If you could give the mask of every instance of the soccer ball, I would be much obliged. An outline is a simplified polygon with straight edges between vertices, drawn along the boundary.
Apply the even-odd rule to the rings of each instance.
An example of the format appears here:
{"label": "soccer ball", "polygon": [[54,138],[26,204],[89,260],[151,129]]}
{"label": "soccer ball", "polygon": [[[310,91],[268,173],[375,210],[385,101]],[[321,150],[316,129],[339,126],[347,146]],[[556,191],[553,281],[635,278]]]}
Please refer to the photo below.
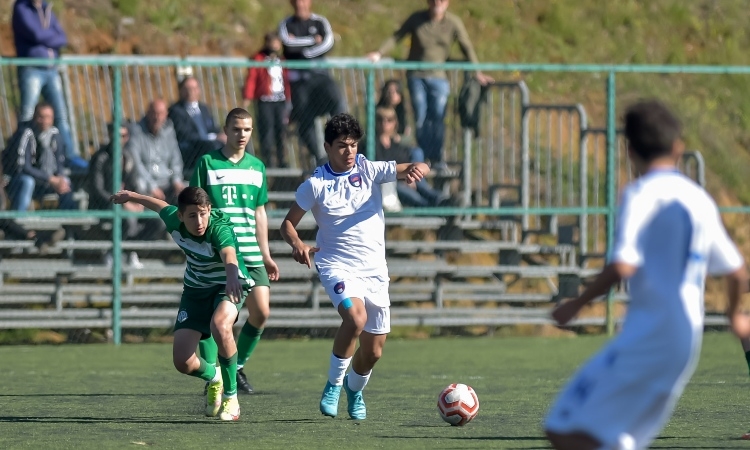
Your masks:
{"label": "soccer ball", "polygon": [[442,419],[453,426],[463,426],[472,420],[477,414],[479,410],[479,401],[474,389],[465,384],[453,383],[446,387],[439,395],[437,404],[440,415]]}

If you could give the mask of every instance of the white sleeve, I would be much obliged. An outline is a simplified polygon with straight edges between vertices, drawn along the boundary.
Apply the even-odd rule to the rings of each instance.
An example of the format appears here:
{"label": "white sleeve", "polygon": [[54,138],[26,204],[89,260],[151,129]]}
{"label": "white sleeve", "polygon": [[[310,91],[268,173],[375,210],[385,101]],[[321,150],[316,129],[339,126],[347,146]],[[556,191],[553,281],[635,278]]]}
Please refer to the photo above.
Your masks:
{"label": "white sleeve", "polygon": [[292,17],[282,20],[279,25],[278,30],[279,37],[283,45],[289,47],[307,47],[315,44],[314,36],[295,37],[291,37],[288,32],[287,23]]}
{"label": "white sleeve", "polygon": [[622,197],[622,202],[618,213],[615,240],[610,259],[610,263],[624,263],[638,268],[643,262],[643,249],[639,242],[640,236],[647,222],[648,217],[651,213],[651,209],[644,202],[640,201],[638,196],[632,192],[630,188],[625,190]]}
{"label": "white sleeve", "polygon": [[712,240],[708,257],[708,273],[712,275],[725,275],[733,272],[741,268],[744,264],[744,260],[736,246],[728,235],[717,209],[714,211],[713,229],[709,234]]}
{"label": "white sleeve", "polygon": [[373,180],[377,184],[393,182],[397,180],[396,161],[368,161],[365,156],[360,154],[357,157],[367,176]]}
{"label": "white sleeve", "polygon": [[303,210],[308,211],[312,208],[315,202],[314,190],[310,179],[308,179],[300,185],[297,190],[295,194],[295,201]]}
{"label": "white sleeve", "polygon": [[[332,49],[334,42],[334,37],[332,29],[327,19],[322,16],[318,16],[317,19],[323,26],[324,30],[324,35],[321,43],[302,50],[302,53],[305,58],[312,59],[323,55]],[[315,43],[313,35],[313,43]]]}

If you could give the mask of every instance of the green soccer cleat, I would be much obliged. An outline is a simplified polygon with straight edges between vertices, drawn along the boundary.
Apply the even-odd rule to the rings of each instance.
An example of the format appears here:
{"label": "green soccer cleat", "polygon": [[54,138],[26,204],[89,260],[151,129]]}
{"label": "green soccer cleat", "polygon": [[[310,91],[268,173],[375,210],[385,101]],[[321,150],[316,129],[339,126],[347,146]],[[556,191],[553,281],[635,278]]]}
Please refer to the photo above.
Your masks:
{"label": "green soccer cleat", "polygon": [[235,421],[239,419],[240,415],[240,406],[237,397],[233,397],[224,399],[221,405],[221,412],[219,415],[220,420],[225,421]]}
{"label": "green soccer cleat", "polygon": [[348,386],[348,375],[345,376],[343,385],[347,395],[348,406],[347,410],[352,420],[362,420],[366,419],[366,406],[363,397],[362,391],[352,391]]}
{"label": "green soccer cleat", "polygon": [[324,389],[320,403],[320,410],[323,415],[331,417],[337,417],[339,398],[340,396],[341,386],[334,386],[328,381]]}
{"label": "green soccer cleat", "polygon": [[221,406],[221,398],[223,391],[223,385],[222,380],[220,377],[217,382],[213,382],[209,383],[206,392],[206,407],[205,412],[206,416],[211,417],[215,417],[219,413]]}

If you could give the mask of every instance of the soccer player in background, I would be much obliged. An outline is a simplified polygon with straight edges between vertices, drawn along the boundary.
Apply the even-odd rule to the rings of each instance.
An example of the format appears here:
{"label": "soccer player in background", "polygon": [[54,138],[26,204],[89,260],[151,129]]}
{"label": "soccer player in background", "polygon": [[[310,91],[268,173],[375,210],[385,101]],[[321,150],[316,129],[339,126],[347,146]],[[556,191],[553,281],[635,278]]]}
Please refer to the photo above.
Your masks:
{"label": "soccer player in background", "polygon": [[[349,416],[357,421],[367,418],[362,392],[370,377],[372,369],[381,356],[387,334],[390,330],[390,302],[388,292],[389,281],[384,248],[385,227],[380,184],[402,179],[413,183],[420,180],[430,171],[425,163],[372,162],[356,152],[364,130],[355,118],[346,113],[336,115],[327,122],[324,132],[324,147],[330,162],[316,168],[312,176],[300,185],[296,193],[296,201],[291,207],[281,226],[281,233],[284,239],[293,249],[293,256],[296,261],[311,267],[312,254],[322,284],[342,319],[342,323],[334,339],[327,382],[320,403],[320,412],[333,418],[337,415],[340,392],[343,385],[347,395]],[[317,246],[313,248],[301,241],[295,228],[305,214],[310,209],[318,225]],[[355,348],[358,338],[360,346],[355,353]],[[351,370],[345,375],[351,361]]]}
{"label": "soccer player in background", "polygon": [[743,258],[725,230],[715,203],[702,188],[677,171],[676,165],[684,149],[679,121],[664,105],[655,101],[643,101],[630,106],[625,115],[625,133],[628,143],[628,155],[641,176],[625,188],[618,216],[618,230],[609,263],[591,285],[577,299],[561,304],[551,314],[560,325],[568,323],[590,301],[607,293],[611,286],[628,279],[630,301],[621,333],[585,365],[578,372],[561,393],[547,416],[545,430],[552,445],[558,449],[646,449],[668,420],[698,361],[703,333],[703,299],[705,276],[709,274],[726,276],[728,301],[727,314],[734,332],[740,337],[750,337],[750,319],[738,310],[741,294],[747,287],[747,275]]}
{"label": "soccer player in background", "polygon": [[[162,200],[124,190],[112,195],[111,200],[117,204],[135,202],[158,213],[176,244],[184,251],[187,261],[184,277],[184,285],[174,329],[173,364],[179,372],[206,380],[209,384],[205,414],[212,417],[218,415],[222,421],[239,420],[240,408],[237,398],[236,374],[237,370],[237,351],[232,330],[248,290],[253,286],[253,281],[246,270],[229,217],[220,211],[212,210],[209,198],[203,188],[189,187],[179,194],[177,207],[168,204]],[[194,353],[199,341],[210,335],[214,336],[218,345],[220,370]]]}
{"label": "soccer player in background", "polygon": [[[249,316],[242,328],[237,340],[238,360],[237,383],[240,391],[250,394],[254,390],[247,380],[243,369],[258,344],[270,312],[270,280],[279,280],[279,269],[271,257],[268,242],[268,224],[265,206],[268,200],[265,166],[262,161],[244,150],[250,141],[253,129],[252,116],[243,108],[235,108],[226,116],[224,130],[228,140],[223,148],[210,152],[199,160],[189,185],[200,187],[207,192],[213,206],[227,215],[233,224],[244,262],[255,284],[246,301]],[[217,345],[210,336],[200,342],[200,354],[210,364],[215,364],[217,356]]]}

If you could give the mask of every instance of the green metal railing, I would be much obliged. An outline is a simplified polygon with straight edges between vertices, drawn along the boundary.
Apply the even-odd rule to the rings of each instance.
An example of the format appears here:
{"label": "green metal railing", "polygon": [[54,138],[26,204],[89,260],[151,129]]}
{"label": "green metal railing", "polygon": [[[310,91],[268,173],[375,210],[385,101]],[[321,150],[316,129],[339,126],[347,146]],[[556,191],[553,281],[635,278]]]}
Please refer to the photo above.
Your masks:
{"label": "green metal railing", "polygon": [[[606,205],[602,207],[540,207],[536,208],[506,207],[493,208],[483,207],[453,208],[406,208],[398,215],[415,216],[438,215],[455,216],[478,214],[492,216],[529,214],[538,216],[601,214],[606,216],[606,249],[611,249],[614,239],[614,221],[616,209],[616,125],[616,74],[702,74],[745,75],[750,74],[750,66],[705,66],[569,64],[497,63],[474,64],[462,63],[435,64],[408,62],[384,62],[375,64],[362,60],[345,62],[307,61],[287,61],[284,66],[297,69],[320,68],[355,69],[366,71],[366,116],[368,157],[373,158],[375,149],[375,137],[374,130],[376,97],[375,70],[388,70],[441,69],[463,71],[521,72],[594,73],[606,74]],[[121,344],[121,291],[122,219],[128,217],[156,217],[153,213],[125,213],[118,204],[112,210],[96,211],[40,211],[32,212],[0,211],[0,217],[16,218],[29,216],[52,217],[93,217],[112,220],[113,258],[112,273],[113,301],[112,328],[115,345]],[[270,63],[232,60],[220,62],[150,58],[143,60],[133,56],[111,57],[103,58],[92,56],[65,60],[65,65],[72,66],[103,65],[112,68],[113,121],[115,130],[119,129],[123,119],[122,102],[122,67],[139,65],[150,66],[168,65],[210,67],[270,67]],[[121,153],[119,133],[114,133],[114,176],[113,191],[118,190],[121,182]],[[47,65],[49,60],[8,58],[0,60],[0,66]],[[607,297],[606,330],[611,334],[614,329],[614,298],[611,292]],[[720,208],[723,213],[750,213],[750,207],[744,206]],[[271,216],[284,212],[268,211]]]}

